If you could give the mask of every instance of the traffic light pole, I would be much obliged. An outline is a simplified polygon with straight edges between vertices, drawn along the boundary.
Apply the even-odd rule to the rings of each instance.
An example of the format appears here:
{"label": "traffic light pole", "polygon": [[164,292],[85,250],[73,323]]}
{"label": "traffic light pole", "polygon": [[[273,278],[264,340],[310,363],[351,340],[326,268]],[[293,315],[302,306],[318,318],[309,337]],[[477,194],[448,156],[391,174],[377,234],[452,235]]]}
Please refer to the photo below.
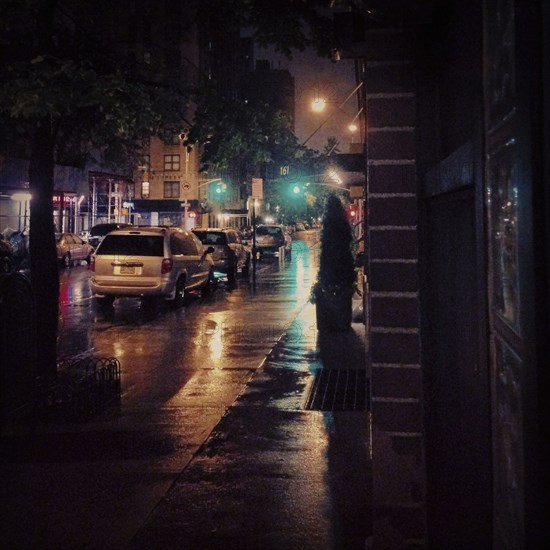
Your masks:
{"label": "traffic light pole", "polygon": [[255,290],[256,284],[256,265],[257,261],[256,240],[256,214],[255,209],[256,199],[253,198],[252,201],[252,269],[252,273],[253,287]]}

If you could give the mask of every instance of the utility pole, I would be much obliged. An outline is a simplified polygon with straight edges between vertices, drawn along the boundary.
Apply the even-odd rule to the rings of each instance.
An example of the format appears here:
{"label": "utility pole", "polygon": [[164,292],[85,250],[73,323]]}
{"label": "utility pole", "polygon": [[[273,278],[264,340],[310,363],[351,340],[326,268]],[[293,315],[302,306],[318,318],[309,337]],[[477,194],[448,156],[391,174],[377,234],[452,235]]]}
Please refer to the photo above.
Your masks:
{"label": "utility pole", "polygon": [[263,199],[263,178],[252,178],[252,188],[251,192],[252,206],[252,237],[253,245],[252,249],[253,263],[253,286],[255,289],[256,277],[256,264],[257,260],[256,241],[256,199]]}

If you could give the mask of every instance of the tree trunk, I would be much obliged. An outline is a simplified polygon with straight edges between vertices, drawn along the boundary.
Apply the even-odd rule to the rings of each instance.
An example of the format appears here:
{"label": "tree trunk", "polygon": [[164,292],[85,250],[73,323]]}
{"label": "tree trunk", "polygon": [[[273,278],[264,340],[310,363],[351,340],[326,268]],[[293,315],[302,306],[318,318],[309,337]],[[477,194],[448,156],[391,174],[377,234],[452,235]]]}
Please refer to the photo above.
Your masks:
{"label": "tree trunk", "polygon": [[30,253],[31,279],[36,305],[37,362],[36,369],[38,375],[45,377],[55,377],[57,369],[56,347],[59,304],[59,274],[57,262],[53,217],[54,167],[54,140],[48,117],[44,118],[37,126],[32,142],[29,170],[29,183],[32,197],[30,207]]}

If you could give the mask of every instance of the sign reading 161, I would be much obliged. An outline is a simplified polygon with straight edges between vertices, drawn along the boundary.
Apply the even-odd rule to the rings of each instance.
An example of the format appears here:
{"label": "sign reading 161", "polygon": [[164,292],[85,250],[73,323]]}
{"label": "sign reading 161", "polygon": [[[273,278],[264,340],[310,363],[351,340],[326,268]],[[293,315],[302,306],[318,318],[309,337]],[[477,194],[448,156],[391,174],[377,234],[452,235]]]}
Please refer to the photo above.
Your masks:
{"label": "sign reading 161", "polygon": [[289,175],[290,169],[290,165],[280,166],[280,174],[281,176],[285,176]]}

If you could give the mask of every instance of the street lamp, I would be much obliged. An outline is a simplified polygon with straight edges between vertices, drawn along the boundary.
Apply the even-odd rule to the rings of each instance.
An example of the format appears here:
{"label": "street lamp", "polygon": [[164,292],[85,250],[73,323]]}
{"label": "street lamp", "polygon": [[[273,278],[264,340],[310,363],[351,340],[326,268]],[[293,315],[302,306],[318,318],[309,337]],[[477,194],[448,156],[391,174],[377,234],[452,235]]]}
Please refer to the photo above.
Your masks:
{"label": "street lamp", "polygon": [[311,107],[312,105],[312,110],[316,112],[321,112],[325,109],[326,105],[326,101],[324,98],[316,97],[312,102]]}
{"label": "street lamp", "polygon": [[[305,140],[301,145],[304,146],[323,126],[335,115],[338,110],[342,109],[347,102],[360,88],[364,84],[361,81],[354,89],[338,107],[338,109],[334,111],[325,118],[321,123]],[[314,103],[316,101],[321,102],[321,98],[315,98]],[[352,122],[356,121],[354,119]],[[357,114],[355,118],[357,118]]]}

